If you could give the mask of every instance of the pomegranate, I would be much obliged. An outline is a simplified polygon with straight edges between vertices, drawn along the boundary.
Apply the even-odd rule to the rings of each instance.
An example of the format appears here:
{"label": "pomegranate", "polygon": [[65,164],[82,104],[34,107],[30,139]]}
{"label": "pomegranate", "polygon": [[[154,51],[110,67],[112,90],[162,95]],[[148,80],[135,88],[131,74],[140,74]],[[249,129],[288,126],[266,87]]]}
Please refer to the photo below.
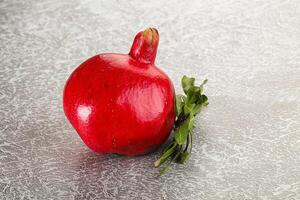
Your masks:
{"label": "pomegranate", "polygon": [[175,97],[173,84],[166,74],[154,64],[156,56],[159,39],[159,35],[157,30],[153,28],[149,28],[138,33],[135,37],[129,54],[100,54],[90,58],[81,64],[71,75],[67,81],[64,89],[63,104],[64,111],[68,119],[86,145],[95,152],[102,153],[114,153],[132,156],[145,154],[154,150],[165,142],[169,135],[173,127],[175,118]]}

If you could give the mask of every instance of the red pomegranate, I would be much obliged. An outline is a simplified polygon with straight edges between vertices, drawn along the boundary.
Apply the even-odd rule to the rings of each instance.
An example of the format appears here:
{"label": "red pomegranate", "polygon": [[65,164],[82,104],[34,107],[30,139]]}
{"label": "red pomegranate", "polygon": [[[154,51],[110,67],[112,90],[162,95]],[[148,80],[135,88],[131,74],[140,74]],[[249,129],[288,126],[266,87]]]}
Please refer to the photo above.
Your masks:
{"label": "red pomegranate", "polygon": [[64,89],[63,104],[64,111],[68,119],[76,130],[86,145],[97,153],[114,153],[133,156],[145,154],[152,151],[164,143],[168,137],[173,127],[175,118],[175,99],[174,88],[171,81],[165,73],[155,66],[154,62],[156,56],[159,39],[159,35],[157,30],[153,28],[149,28],[144,31],[138,33],[135,38],[129,54],[100,54],[90,58],[84,62],[72,73],[67,82]]}

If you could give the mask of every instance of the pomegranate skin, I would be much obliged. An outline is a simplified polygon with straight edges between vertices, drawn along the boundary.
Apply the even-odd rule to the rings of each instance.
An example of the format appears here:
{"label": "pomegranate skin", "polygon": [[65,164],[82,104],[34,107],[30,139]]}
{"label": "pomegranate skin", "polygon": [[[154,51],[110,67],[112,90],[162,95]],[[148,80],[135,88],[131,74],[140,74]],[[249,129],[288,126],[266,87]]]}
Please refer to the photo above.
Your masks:
{"label": "pomegranate skin", "polygon": [[154,150],[165,142],[169,135],[173,127],[175,118],[175,97],[173,84],[166,74],[156,67],[154,64],[158,42],[158,33],[153,32],[145,34],[147,28],[144,32],[140,32],[136,37],[131,50],[129,54],[103,54],[97,55],[87,60],[78,67],[70,76],[65,86],[63,100],[63,106],[65,114],[86,145],[91,149],[99,153],[114,153],[132,156],[145,154]]}

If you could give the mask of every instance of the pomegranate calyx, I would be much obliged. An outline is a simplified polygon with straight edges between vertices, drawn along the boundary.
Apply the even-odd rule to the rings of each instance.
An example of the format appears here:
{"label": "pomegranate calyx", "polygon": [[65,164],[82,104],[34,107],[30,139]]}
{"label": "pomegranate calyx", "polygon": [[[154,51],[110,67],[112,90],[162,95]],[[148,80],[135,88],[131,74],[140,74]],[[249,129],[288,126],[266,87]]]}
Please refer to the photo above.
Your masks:
{"label": "pomegranate calyx", "polygon": [[159,35],[157,29],[153,28],[148,28],[144,30],[142,34],[145,39],[149,44],[150,45],[152,45],[152,43],[157,43],[159,38]]}
{"label": "pomegranate calyx", "polygon": [[154,63],[156,57],[159,40],[159,35],[158,31],[154,28],[148,28],[143,31],[139,32],[135,37],[130,51],[129,54],[131,57],[141,63],[152,64]]}

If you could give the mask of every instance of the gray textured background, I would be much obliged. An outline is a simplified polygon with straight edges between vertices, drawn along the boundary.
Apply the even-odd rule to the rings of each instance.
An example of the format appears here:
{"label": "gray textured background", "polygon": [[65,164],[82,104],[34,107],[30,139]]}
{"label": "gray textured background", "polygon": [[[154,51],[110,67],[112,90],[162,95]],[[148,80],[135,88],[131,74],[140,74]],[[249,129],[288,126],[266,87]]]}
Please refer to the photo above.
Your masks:
{"label": "gray textured background", "polygon": [[[300,0],[235,1],[231,0],[218,1],[214,0],[164,1],[99,1],[95,0],[73,1],[34,1],[0,0],[0,199],[171,199],[300,199]],[[207,93],[211,104],[197,119],[196,138],[192,157],[186,166],[177,166],[164,177],[154,178],[157,170],[153,168],[153,162],[159,153],[133,158],[96,155],[83,144],[64,116],[62,109],[62,90],[68,75],[86,58],[102,52],[128,52],[134,35],[148,26],[156,26],[162,34],[156,64],[169,74],[174,83],[177,91],[180,91],[180,79],[183,74],[195,76],[199,81],[208,78]]]}

